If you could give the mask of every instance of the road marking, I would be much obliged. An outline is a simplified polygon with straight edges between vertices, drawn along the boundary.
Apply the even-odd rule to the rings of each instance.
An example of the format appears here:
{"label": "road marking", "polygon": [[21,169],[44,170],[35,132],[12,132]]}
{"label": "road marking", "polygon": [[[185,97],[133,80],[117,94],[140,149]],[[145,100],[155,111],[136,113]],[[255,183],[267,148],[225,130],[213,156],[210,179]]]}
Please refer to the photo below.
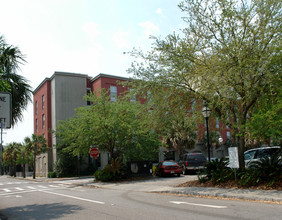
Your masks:
{"label": "road marking", "polygon": [[50,187],[56,188],[60,186],[57,185],[47,185]]}
{"label": "road marking", "polygon": [[37,187],[45,189],[49,188],[48,187],[40,185],[37,186]]}
{"label": "road marking", "polygon": [[220,209],[227,208],[227,206],[218,206],[212,205],[200,204],[192,203],[177,201],[170,201],[170,203],[176,204],[178,205],[183,204],[195,206],[207,207],[211,208],[215,208]]}
{"label": "road marking", "polygon": [[42,192],[51,194],[55,195],[62,196],[75,199],[89,202],[100,204],[105,204],[105,202],[98,201],[94,200],[86,199],[73,196],[63,194],[59,193],[56,193],[48,191],[42,191]]}
{"label": "road marking", "polygon": [[35,187],[28,186],[26,187],[33,190],[37,189]]}
{"label": "road marking", "polygon": [[0,196],[6,196],[16,194],[28,193],[35,192],[43,192],[48,190],[52,190],[63,189],[65,188],[48,188],[44,189],[46,188],[42,189],[44,188],[40,189],[38,189],[31,187],[27,187],[31,190],[26,190],[14,192],[10,191],[12,190],[6,189],[2,189],[7,193],[0,193]]}
{"label": "road marking", "polygon": [[24,190],[25,189],[18,187],[16,187],[14,188],[20,191]]}
{"label": "road marking", "polygon": [[6,192],[11,192],[11,190],[7,189],[2,189]]}

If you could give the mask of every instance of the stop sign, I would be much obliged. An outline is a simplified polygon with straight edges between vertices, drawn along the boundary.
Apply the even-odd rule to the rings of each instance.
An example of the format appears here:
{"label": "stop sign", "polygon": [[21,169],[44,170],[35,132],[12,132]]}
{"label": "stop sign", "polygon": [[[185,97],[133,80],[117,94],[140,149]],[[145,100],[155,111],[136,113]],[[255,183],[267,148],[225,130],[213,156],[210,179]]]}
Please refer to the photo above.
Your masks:
{"label": "stop sign", "polygon": [[99,149],[97,148],[92,148],[90,151],[90,153],[91,157],[96,158],[99,156]]}

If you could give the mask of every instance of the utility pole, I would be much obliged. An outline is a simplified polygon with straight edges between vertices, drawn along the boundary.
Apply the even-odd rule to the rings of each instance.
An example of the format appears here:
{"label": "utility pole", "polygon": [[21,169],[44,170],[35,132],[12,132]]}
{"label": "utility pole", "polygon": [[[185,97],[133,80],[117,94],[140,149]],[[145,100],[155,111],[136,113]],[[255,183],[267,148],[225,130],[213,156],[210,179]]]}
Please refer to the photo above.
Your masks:
{"label": "utility pole", "polygon": [[2,143],[3,138],[2,140],[3,134],[3,127],[2,118],[1,121],[1,145],[0,143],[1,151],[1,164],[0,171],[0,175],[3,175],[3,143],[2,145],[3,141]]}

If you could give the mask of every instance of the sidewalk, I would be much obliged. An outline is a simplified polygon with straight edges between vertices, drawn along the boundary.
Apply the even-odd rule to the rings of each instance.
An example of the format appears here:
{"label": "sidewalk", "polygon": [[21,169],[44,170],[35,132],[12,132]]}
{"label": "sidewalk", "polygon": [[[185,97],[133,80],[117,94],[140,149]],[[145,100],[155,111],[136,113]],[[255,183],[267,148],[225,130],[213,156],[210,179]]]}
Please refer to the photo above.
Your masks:
{"label": "sidewalk", "polygon": [[166,185],[165,180],[163,184],[161,178],[155,178],[157,179],[149,180],[137,181],[122,183],[107,183],[95,182],[92,180],[82,183],[82,185],[89,187],[105,188],[112,189],[130,191],[135,191],[157,193],[164,193],[184,195],[195,196],[218,197],[235,199],[252,200],[259,201],[278,202],[282,204],[282,191],[276,190],[264,190],[242,189],[228,189],[224,188],[202,187],[179,187],[170,185]]}
{"label": "sidewalk", "polygon": [[154,177],[144,180],[129,181],[125,182],[114,183],[94,182],[94,177],[82,177],[50,179],[46,178],[37,178],[33,181],[45,181],[57,183],[61,183],[74,185],[88,187],[101,188],[128,191],[150,192],[153,193],[164,193],[194,196],[217,197],[225,198],[238,199],[259,201],[278,202],[282,204],[282,191],[276,190],[264,190],[242,189],[228,189],[224,188],[202,187],[178,187],[176,186],[187,181],[187,178],[193,178],[185,176],[187,177],[173,178],[159,178]]}

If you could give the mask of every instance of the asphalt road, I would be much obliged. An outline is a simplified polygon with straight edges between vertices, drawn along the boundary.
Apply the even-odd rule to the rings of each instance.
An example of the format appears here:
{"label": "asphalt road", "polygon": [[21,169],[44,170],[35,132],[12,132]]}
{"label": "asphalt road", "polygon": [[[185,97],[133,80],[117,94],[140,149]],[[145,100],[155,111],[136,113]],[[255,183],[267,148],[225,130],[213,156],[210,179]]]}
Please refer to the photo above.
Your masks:
{"label": "asphalt road", "polygon": [[[269,204],[254,202],[199,198],[151,193],[140,192],[138,189],[130,188],[130,190],[118,190],[75,186],[66,181],[40,182],[27,181],[4,177],[0,177],[0,219],[29,219],[27,220],[38,219],[42,220],[49,219],[111,219],[135,219],[154,219],[158,220],[175,219],[250,219],[281,219],[282,213],[282,206],[277,204]],[[173,178],[164,180],[174,182]],[[162,185],[164,183],[163,179],[160,179]]]}

